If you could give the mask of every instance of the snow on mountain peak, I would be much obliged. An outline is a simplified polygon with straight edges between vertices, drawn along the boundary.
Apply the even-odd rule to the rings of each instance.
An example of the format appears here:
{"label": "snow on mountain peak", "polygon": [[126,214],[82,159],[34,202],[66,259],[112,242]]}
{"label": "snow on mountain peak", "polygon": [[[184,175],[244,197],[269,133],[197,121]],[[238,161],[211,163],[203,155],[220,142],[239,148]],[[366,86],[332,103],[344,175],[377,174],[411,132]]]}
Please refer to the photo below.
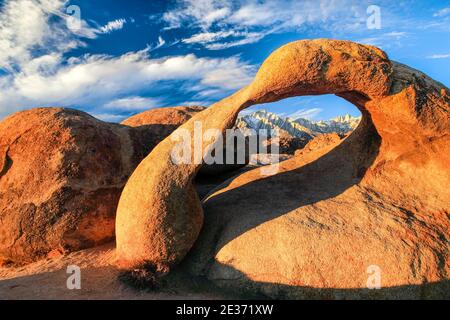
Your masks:
{"label": "snow on mountain peak", "polygon": [[265,129],[282,130],[287,132],[294,137],[303,138],[312,138],[320,134],[331,133],[345,134],[355,129],[361,120],[361,117],[354,117],[348,114],[334,118],[330,120],[326,120],[314,121],[309,119],[301,118],[293,119],[289,117],[284,117],[268,111],[264,109],[262,109],[255,112],[239,117],[236,126],[237,128],[246,129],[252,129],[256,130]]}

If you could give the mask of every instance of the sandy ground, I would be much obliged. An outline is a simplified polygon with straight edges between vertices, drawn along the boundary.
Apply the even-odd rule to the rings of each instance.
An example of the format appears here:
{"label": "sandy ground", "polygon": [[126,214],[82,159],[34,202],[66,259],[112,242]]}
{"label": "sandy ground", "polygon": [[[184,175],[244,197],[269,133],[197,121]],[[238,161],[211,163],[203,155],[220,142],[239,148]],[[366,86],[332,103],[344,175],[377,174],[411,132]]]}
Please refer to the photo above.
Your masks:
{"label": "sandy ground", "polygon": [[[114,267],[115,257],[115,243],[77,252],[62,256],[48,258],[20,267],[0,267],[0,300],[11,299],[139,299],[148,299],[152,300],[165,299],[239,299],[244,297],[236,293],[230,293],[216,287],[207,280],[195,278],[185,274],[181,271],[172,270],[159,290],[151,292],[144,292],[133,289],[118,280],[119,271]],[[238,170],[215,177],[199,177],[196,182],[196,187],[200,197],[202,198],[229,178],[254,168],[255,166],[249,165]],[[81,290],[68,290],[67,281],[71,274],[66,272],[69,265],[75,265],[81,268]]]}
{"label": "sandy ground", "polygon": [[[150,299],[226,299],[237,298],[222,292],[205,280],[191,278],[179,272],[174,272],[161,288],[154,292],[144,292],[135,290],[123,284],[117,279],[119,272],[114,266],[115,253],[114,244],[104,246],[77,252],[64,256],[45,259],[23,267],[0,267],[0,299],[114,299]],[[71,274],[66,273],[68,265],[78,265],[81,270],[81,289],[68,290],[67,281]]]}

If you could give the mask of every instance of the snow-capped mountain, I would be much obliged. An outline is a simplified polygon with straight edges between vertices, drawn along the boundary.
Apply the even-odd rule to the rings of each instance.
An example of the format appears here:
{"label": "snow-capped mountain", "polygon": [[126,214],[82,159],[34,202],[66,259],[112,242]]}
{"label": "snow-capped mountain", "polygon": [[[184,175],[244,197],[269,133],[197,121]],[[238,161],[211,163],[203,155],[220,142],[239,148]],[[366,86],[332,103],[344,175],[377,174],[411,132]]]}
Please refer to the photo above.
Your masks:
{"label": "snow-capped mountain", "polygon": [[294,137],[310,139],[318,135],[326,133],[332,133],[345,134],[355,129],[361,120],[361,117],[354,117],[348,114],[343,116],[340,116],[330,120],[313,121],[308,119],[300,118],[295,119],[288,117],[283,117],[265,110],[260,110],[255,112],[238,118],[236,126],[241,129],[252,129],[256,130],[263,129],[277,129],[285,131]]}

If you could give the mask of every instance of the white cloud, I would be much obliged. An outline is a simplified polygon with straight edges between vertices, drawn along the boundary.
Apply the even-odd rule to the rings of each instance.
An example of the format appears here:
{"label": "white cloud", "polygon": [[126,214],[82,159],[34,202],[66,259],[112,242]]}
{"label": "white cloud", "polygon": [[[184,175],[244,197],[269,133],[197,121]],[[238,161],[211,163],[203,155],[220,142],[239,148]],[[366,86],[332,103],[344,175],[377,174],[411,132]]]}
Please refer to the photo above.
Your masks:
{"label": "white cloud", "polygon": [[57,0],[34,1],[28,0],[17,0],[13,1],[9,0],[4,3],[0,12],[0,67],[9,70],[15,70],[20,69],[21,65],[33,59],[32,49],[42,49],[48,52],[53,51],[64,52],[79,45],[77,41],[70,38],[70,31],[61,20],[53,24],[59,26],[54,31],[48,23],[49,17],[53,15],[53,12],[63,12],[63,9],[65,1]]}
{"label": "white cloud", "polygon": [[428,56],[427,59],[446,59],[450,58],[450,54],[435,54]]}
{"label": "white cloud", "polygon": [[42,61],[45,68],[49,57],[60,57],[65,53],[75,48],[84,46],[83,38],[95,39],[98,35],[121,29],[126,21],[122,18],[110,22],[103,27],[93,28],[84,20],[77,20],[67,11],[68,0],[5,0],[0,9],[0,68],[12,72],[21,72],[23,68],[28,68],[31,61],[38,69],[38,63]]}
{"label": "white cloud", "polygon": [[144,97],[135,96],[131,96],[131,97],[115,99],[105,104],[103,108],[111,110],[124,111],[140,111],[155,108],[162,103],[159,99]]}
{"label": "white cloud", "polygon": [[189,38],[184,39],[182,42],[190,44],[193,43],[199,43],[204,44],[214,42],[221,39],[227,38],[233,36],[237,36],[241,33],[234,32],[236,31],[230,31],[208,32],[204,32],[198,33],[193,35]]}
{"label": "white cloud", "polygon": [[94,116],[96,118],[106,122],[112,122],[117,123],[121,122],[127,118],[129,116],[125,115],[106,113],[94,113],[90,115]]}
{"label": "white cloud", "polygon": [[364,30],[367,17],[366,13],[367,3],[348,0],[337,1],[323,0],[306,0],[302,1],[292,0],[252,0],[248,1],[240,0],[231,1],[217,0],[179,0],[174,8],[164,14],[163,20],[168,24],[168,28],[179,28],[187,25],[192,29],[197,28],[201,31],[182,41],[186,43],[193,44],[200,44],[211,50],[217,50],[257,42],[270,33],[286,31],[295,31],[309,24],[320,24],[321,28],[337,31],[359,28]]}
{"label": "white cloud", "polygon": [[450,7],[445,7],[447,8],[444,8],[440,10],[433,14],[434,17],[443,17],[449,14],[450,14]]}
{"label": "white cloud", "polygon": [[242,6],[230,17],[229,21],[236,24],[247,26],[265,26],[273,24],[280,21],[283,17],[290,18],[295,12],[288,12],[281,6],[290,3],[285,1],[284,3],[271,1],[266,1],[261,3],[250,3]]}
{"label": "white cloud", "polygon": [[208,89],[204,90],[200,90],[196,95],[196,97],[207,98],[215,98],[221,95],[222,94],[222,90],[218,89]]}
{"label": "white cloud", "polygon": [[126,20],[121,18],[122,19],[117,19],[109,22],[105,25],[99,28],[99,30],[101,33],[108,34],[114,31],[121,30],[124,26],[127,21]]}
{"label": "white cloud", "polygon": [[362,39],[361,38],[358,42],[379,47],[382,48],[386,48],[395,44],[397,45],[401,45],[400,40],[401,40],[408,36],[408,32],[393,31],[377,35],[376,36]]}
{"label": "white cloud", "polygon": [[148,50],[153,51],[165,46],[166,45],[166,41],[160,36],[159,35],[157,44],[151,47],[148,48],[150,49]]}
{"label": "white cloud", "polygon": [[[71,106],[76,105],[107,106],[111,101],[137,91],[147,89],[157,82],[178,80],[198,84],[197,90],[212,88],[216,88],[225,93],[237,89],[251,81],[254,71],[252,67],[240,61],[237,57],[225,58],[199,58],[192,54],[161,59],[151,59],[148,55],[148,50],[130,53],[117,57],[113,57],[97,55],[71,59],[67,63],[49,61],[56,64],[52,73],[40,72],[35,68],[30,68],[31,71],[2,77],[0,83],[0,117],[16,109],[39,105],[50,105]],[[133,103],[144,103],[144,100],[127,100],[129,108]],[[119,106],[116,100],[110,107]]]}
{"label": "white cloud", "polygon": [[217,63],[217,68],[212,69],[208,72],[204,74],[202,78],[201,83],[209,87],[224,88],[230,90],[234,90],[242,87],[249,84],[253,78],[253,68],[250,66],[243,65],[234,59],[226,59]]}
{"label": "white cloud", "polygon": [[[101,33],[102,28],[90,28],[85,21],[81,25],[83,30],[73,33],[64,21],[66,0],[10,0],[5,2],[0,11],[0,108],[0,119],[12,112],[35,106],[72,106],[92,110],[101,117],[111,119],[121,117],[120,113],[150,107],[160,102],[158,100],[139,97],[140,92],[145,91],[147,95],[155,95],[164,82],[178,81],[184,83],[188,94],[190,88],[197,90],[218,90],[224,95],[250,82],[255,72],[254,68],[236,57],[220,58],[200,58],[192,54],[158,59],[150,59],[149,52],[155,48],[148,48],[141,51],[128,53],[117,57],[104,55],[87,55],[66,59],[64,54],[72,49],[84,45],[81,39],[87,35],[96,36]],[[122,28],[124,22],[120,19],[104,26],[103,31],[108,32]],[[160,36],[156,48],[166,45],[164,39]],[[221,16],[217,14],[210,18],[210,22]]]}
{"label": "white cloud", "polygon": [[220,50],[252,43],[256,43],[267,35],[267,33],[259,33],[253,32],[251,33],[247,33],[243,34],[243,38],[241,39],[234,40],[229,42],[218,42],[205,45],[205,47],[211,50]]}
{"label": "white cloud", "polygon": [[167,12],[163,16],[163,20],[169,24],[168,28],[179,28],[182,23],[193,23],[199,25],[202,29],[207,30],[212,24],[225,18],[229,15],[232,9],[231,6],[232,5],[231,1],[223,0],[179,0],[175,9]]}
{"label": "white cloud", "polygon": [[240,32],[229,30],[230,31],[208,32],[203,32],[195,34],[189,38],[183,39],[185,40],[181,41],[187,44],[202,44],[207,48],[211,50],[219,50],[228,48],[257,42],[263,38],[267,34],[260,32]]}
{"label": "white cloud", "polygon": [[218,9],[208,12],[206,16],[203,17],[203,21],[204,21],[206,25],[210,25],[213,23],[226,17],[230,14],[230,8],[225,7],[221,7],[223,8]]}
{"label": "white cloud", "polygon": [[306,119],[311,119],[315,117],[320,114],[323,110],[320,108],[313,108],[309,109],[302,109],[290,114],[285,115],[285,116],[294,120],[301,119],[299,118]]}

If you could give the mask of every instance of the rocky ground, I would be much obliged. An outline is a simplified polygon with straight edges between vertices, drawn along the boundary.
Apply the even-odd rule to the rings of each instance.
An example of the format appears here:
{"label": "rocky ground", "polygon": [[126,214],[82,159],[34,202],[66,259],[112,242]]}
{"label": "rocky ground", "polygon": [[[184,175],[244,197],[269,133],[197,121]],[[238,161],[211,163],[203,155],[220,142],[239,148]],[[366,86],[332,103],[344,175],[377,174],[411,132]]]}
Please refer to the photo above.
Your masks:
{"label": "rocky ground", "polygon": [[[142,291],[136,290],[118,280],[120,271],[115,267],[115,247],[113,243],[103,246],[76,252],[63,256],[47,258],[23,267],[0,267],[0,299],[87,299],[91,300],[100,299],[149,299],[153,300],[166,299],[223,299],[242,298],[235,294],[228,294],[208,281],[200,278],[189,277],[181,272],[175,272],[165,279],[160,288],[155,291]],[[69,265],[78,265],[81,269],[81,289],[68,290],[67,281],[71,274],[66,273]]]}

